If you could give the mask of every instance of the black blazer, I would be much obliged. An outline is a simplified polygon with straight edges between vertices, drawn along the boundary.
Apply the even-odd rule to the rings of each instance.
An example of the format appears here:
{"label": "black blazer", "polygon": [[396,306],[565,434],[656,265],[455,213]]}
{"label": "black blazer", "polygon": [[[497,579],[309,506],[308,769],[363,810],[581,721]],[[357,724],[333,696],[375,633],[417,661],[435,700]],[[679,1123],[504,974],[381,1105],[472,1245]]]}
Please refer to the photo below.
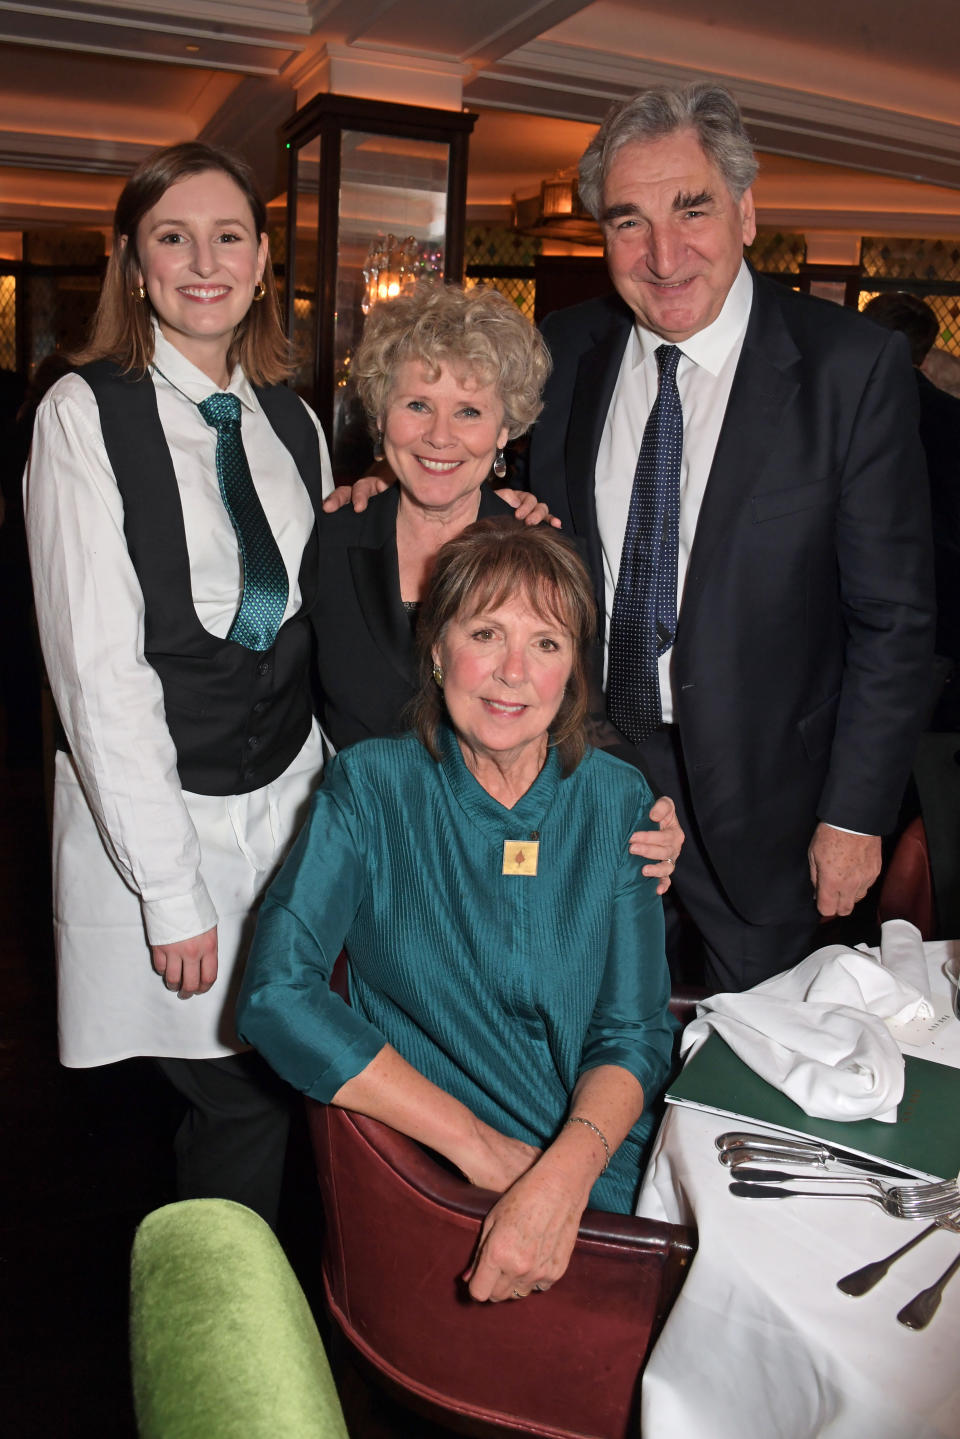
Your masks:
{"label": "black blazer", "polygon": [[[818,818],[863,833],[884,833],[893,826],[929,693],[932,619],[929,517],[917,425],[916,387],[903,337],[884,331],[839,308],[755,276],[754,302],[704,498],[682,598],[673,663],[675,705],[693,813],[724,891],[743,917],[758,924],[779,917],[810,893],[805,852]],[[530,486],[586,543],[603,611],[602,565],[594,497],[594,469],[600,438],[633,318],[621,300],[611,296],[553,314],[543,328],[555,361],[530,453]]]}
{"label": "black blazer", "polygon": [[921,371],[915,370],[920,406],[920,434],[928,465],[933,528],[935,579],[937,599],[937,652],[960,663],[960,400],[934,386]]}
{"label": "black blazer", "polygon": [[[320,722],[337,750],[362,739],[393,734],[407,727],[403,716],[418,687],[416,656],[410,617],[403,607],[400,595],[396,535],[399,489],[397,485],[372,499],[362,515],[347,506],[332,515],[322,514],[318,522],[320,546],[318,603],[314,609],[320,696]],[[482,488],[478,518],[513,514],[512,509],[485,484]]]}

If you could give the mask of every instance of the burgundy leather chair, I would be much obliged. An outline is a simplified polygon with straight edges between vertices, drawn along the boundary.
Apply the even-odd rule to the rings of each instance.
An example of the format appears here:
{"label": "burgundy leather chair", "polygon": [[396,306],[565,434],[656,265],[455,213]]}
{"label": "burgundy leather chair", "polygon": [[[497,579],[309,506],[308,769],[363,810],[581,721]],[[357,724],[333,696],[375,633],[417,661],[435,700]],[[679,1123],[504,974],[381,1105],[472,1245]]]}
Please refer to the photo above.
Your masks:
{"label": "burgundy leather chair", "polygon": [[322,1275],[331,1316],[362,1366],[408,1407],[463,1434],[486,1436],[511,1432],[562,1439],[621,1439],[637,1430],[636,1403],[643,1364],[681,1284],[695,1249],[695,1235],[686,1229],[627,1216],[587,1210],[567,1274],[550,1291],[494,1306],[471,1301],[459,1277],[469,1263],[484,1216],[496,1196],[471,1186],[407,1138],[373,1119],[308,1101],[308,1116],[326,1219]]}
{"label": "burgundy leather chair", "polygon": [[878,916],[881,922],[895,918],[905,918],[915,925],[924,940],[936,938],[936,924],[932,874],[926,833],[922,817],[918,816],[908,824],[899,840],[882,881],[878,901]]}

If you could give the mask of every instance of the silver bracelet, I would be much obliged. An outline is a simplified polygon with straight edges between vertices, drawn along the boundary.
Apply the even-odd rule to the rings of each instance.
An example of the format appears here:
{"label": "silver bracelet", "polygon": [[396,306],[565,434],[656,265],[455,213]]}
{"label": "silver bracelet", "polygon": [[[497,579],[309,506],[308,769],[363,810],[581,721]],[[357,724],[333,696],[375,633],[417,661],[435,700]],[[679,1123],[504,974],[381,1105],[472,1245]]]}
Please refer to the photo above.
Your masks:
{"label": "silver bracelet", "polygon": [[596,1124],[584,1117],[577,1116],[566,1119],[565,1125],[582,1124],[592,1131],[600,1139],[605,1152],[605,1161],[598,1177],[602,1177],[609,1165],[611,1156],[607,1138]]}

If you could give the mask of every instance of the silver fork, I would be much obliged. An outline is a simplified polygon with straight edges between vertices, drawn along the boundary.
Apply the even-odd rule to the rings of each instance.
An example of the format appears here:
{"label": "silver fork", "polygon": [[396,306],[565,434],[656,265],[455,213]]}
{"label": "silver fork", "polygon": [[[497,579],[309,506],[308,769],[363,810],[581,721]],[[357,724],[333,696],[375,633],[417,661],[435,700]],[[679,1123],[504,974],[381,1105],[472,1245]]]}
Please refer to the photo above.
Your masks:
{"label": "silver fork", "polygon": [[860,1297],[868,1292],[885,1276],[894,1263],[939,1228],[960,1234],[960,1213],[952,1216],[945,1215],[937,1217],[927,1228],[885,1258],[871,1262],[837,1281],[837,1287],[843,1292],[853,1297]]}
{"label": "silver fork", "polygon": [[749,1158],[745,1155],[732,1161],[730,1169],[732,1175],[764,1182],[814,1181],[818,1184],[855,1184],[867,1186],[875,1193],[893,1197],[901,1212],[921,1213],[954,1212],[960,1204],[960,1191],[955,1180],[902,1185],[885,1186],[875,1177],[862,1174],[841,1175],[837,1174],[797,1175],[775,1170],[755,1169],[748,1171]]}
{"label": "silver fork", "polygon": [[933,1203],[905,1208],[900,1202],[895,1191],[875,1193],[858,1190],[804,1190],[778,1188],[774,1185],[741,1181],[734,1181],[728,1187],[731,1194],[741,1197],[785,1199],[791,1197],[819,1198],[828,1200],[841,1199],[857,1199],[875,1203],[891,1216],[906,1220],[932,1219],[940,1214],[946,1214],[956,1207],[956,1198],[941,1199]]}

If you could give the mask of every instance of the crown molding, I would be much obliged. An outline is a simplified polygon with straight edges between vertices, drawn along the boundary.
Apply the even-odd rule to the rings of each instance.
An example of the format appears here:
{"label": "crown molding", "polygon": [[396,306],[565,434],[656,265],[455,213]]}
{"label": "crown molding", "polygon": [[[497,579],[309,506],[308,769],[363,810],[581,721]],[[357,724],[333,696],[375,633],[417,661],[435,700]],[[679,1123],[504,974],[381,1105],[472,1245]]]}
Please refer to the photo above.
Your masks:
{"label": "crown molding", "polygon": [[91,7],[10,4],[0,0],[0,42],[208,69],[223,69],[243,74],[277,76],[306,41],[304,37],[271,30],[245,29],[235,7],[225,7],[224,20],[198,15],[196,10],[185,10],[180,24],[173,8],[158,10],[154,5],[105,11]]}
{"label": "crown molding", "polygon": [[756,214],[758,226],[795,232],[821,231],[868,235],[946,238],[956,237],[960,228],[960,218],[956,213],[952,215],[928,211],[895,212],[887,210],[874,211],[864,208],[847,210],[821,209],[806,205],[798,208],[784,207],[758,207]]}
{"label": "crown molding", "polygon": [[[960,125],[733,76],[723,79],[742,107],[747,128],[760,150],[960,189]],[[555,42],[536,42],[524,46],[493,67],[483,70],[464,88],[465,103],[598,124],[611,103],[654,85],[718,79],[715,74],[647,59],[590,52]]]}
{"label": "crown molding", "polygon": [[56,135],[45,135],[28,132],[17,133],[6,130],[0,138],[0,167],[26,167],[30,169],[89,174],[128,176],[135,167],[155,146],[150,143]]}

